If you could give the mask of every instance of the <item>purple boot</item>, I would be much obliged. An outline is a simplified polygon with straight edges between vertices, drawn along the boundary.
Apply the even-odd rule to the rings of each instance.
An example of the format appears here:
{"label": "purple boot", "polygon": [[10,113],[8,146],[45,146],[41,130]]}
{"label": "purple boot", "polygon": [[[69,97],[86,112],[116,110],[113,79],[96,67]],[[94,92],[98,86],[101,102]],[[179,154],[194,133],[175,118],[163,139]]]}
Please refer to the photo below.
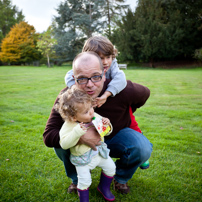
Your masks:
{"label": "purple boot", "polygon": [[100,181],[99,186],[98,184],[97,190],[102,194],[105,199],[105,200],[109,201],[113,201],[115,200],[115,196],[111,193],[110,188],[111,183],[113,179],[114,178],[106,175],[102,172],[101,174]]}
{"label": "purple boot", "polygon": [[77,188],[79,197],[80,198],[80,202],[89,202],[89,188],[84,190],[81,190]]}

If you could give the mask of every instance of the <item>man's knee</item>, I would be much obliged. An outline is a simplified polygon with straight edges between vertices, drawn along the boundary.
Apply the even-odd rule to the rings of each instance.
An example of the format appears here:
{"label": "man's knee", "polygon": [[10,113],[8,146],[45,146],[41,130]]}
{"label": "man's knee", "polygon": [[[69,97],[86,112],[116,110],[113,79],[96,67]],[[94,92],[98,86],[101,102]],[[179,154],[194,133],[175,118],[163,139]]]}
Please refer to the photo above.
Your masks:
{"label": "man's knee", "polygon": [[122,157],[120,158],[123,164],[124,163],[126,165],[133,165],[135,163],[140,163],[144,162],[143,163],[149,159],[151,155],[152,150],[152,146],[146,147],[144,147],[136,145],[136,146],[126,149]]}
{"label": "man's knee", "polygon": [[135,148],[136,151],[134,152],[137,152],[138,158],[139,156],[139,160],[140,162],[144,162],[146,161],[150,158],[152,151],[152,145],[150,142],[148,145],[143,147],[141,146]]}

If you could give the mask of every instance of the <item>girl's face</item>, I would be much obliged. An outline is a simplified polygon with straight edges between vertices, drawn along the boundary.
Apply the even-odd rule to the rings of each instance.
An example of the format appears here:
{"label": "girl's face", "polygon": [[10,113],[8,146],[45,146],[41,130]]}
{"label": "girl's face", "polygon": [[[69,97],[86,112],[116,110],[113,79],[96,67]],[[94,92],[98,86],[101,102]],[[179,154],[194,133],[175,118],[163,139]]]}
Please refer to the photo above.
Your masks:
{"label": "girl's face", "polygon": [[94,110],[91,103],[86,103],[85,105],[83,104],[78,103],[77,105],[78,111],[75,118],[73,119],[76,121],[80,122],[87,123],[91,122],[93,117],[94,117]]}
{"label": "girl's face", "polygon": [[112,60],[112,55],[106,56],[101,53],[99,55],[102,61],[103,67],[104,67],[104,71],[107,72],[109,69],[111,65],[113,58]]}

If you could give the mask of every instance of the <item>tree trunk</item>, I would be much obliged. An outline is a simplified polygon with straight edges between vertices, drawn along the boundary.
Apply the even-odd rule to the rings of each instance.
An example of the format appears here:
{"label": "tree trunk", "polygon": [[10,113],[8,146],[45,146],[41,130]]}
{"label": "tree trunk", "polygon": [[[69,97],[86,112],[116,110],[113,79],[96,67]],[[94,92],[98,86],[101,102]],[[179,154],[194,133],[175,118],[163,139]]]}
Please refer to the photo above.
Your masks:
{"label": "tree trunk", "polygon": [[155,68],[153,58],[150,58],[150,63],[149,61],[150,67]]}
{"label": "tree trunk", "polygon": [[[92,14],[91,5],[91,1],[89,1],[89,11],[90,23],[92,20]],[[89,39],[92,35],[91,26],[91,22],[90,24],[90,28],[89,29],[91,30],[88,30],[88,37]]]}
{"label": "tree trunk", "polygon": [[109,33],[109,37],[111,37],[111,24],[110,13],[110,9],[109,0],[107,0],[108,12],[107,14],[108,18],[108,23]]}
{"label": "tree trunk", "polygon": [[47,53],[47,59],[48,67],[50,67],[49,55]]}

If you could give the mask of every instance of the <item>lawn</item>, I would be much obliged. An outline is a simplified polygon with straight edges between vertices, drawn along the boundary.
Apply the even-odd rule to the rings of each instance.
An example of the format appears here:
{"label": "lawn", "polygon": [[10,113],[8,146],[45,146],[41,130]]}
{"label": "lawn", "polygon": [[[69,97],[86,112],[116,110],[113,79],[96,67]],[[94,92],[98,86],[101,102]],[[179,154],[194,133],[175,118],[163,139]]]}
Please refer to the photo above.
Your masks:
{"label": "lawn", "polygon": [[[133,81],[147,86],[151,91],[151,95],[145,106],[139,109],[135,114],[138,123],[144,134],[153,144],[153,151],[150,161],[150,168],[147,170],[138,169],[133,177],[129,182],[131,189],[131,193],[127,195],[122,195],[113,191],[117,202],[146,202],[151,201],[155,202],[180,201],[193,202],[202,201],[202,68],[186,69],[133,69],[124,70],[127,78]],[[60,202],[65,201],[72,202],[79,201],[78,196],[74,194],[67,194],[66,191],[71,181],[65,176],[65,171],[61,161],[57,157],[52,148],[48,148],[44,145],[42,137],[45,125],[56,97],[61,89],[65,87],[64,80],[65,74],[71,67],[56,67],[52,68],[40,67],[28,67],[0,66],[0,124],[1,144],[0,151],[1,155],[0,162],[0,178],[1,182],[0,201],[21,202],[45,202],[49,201]],[[105,201],[96,190],[99,180],[100,169],[96,168],[92,173],[93,182],[90,188],[90,202],[100,202]]]}

